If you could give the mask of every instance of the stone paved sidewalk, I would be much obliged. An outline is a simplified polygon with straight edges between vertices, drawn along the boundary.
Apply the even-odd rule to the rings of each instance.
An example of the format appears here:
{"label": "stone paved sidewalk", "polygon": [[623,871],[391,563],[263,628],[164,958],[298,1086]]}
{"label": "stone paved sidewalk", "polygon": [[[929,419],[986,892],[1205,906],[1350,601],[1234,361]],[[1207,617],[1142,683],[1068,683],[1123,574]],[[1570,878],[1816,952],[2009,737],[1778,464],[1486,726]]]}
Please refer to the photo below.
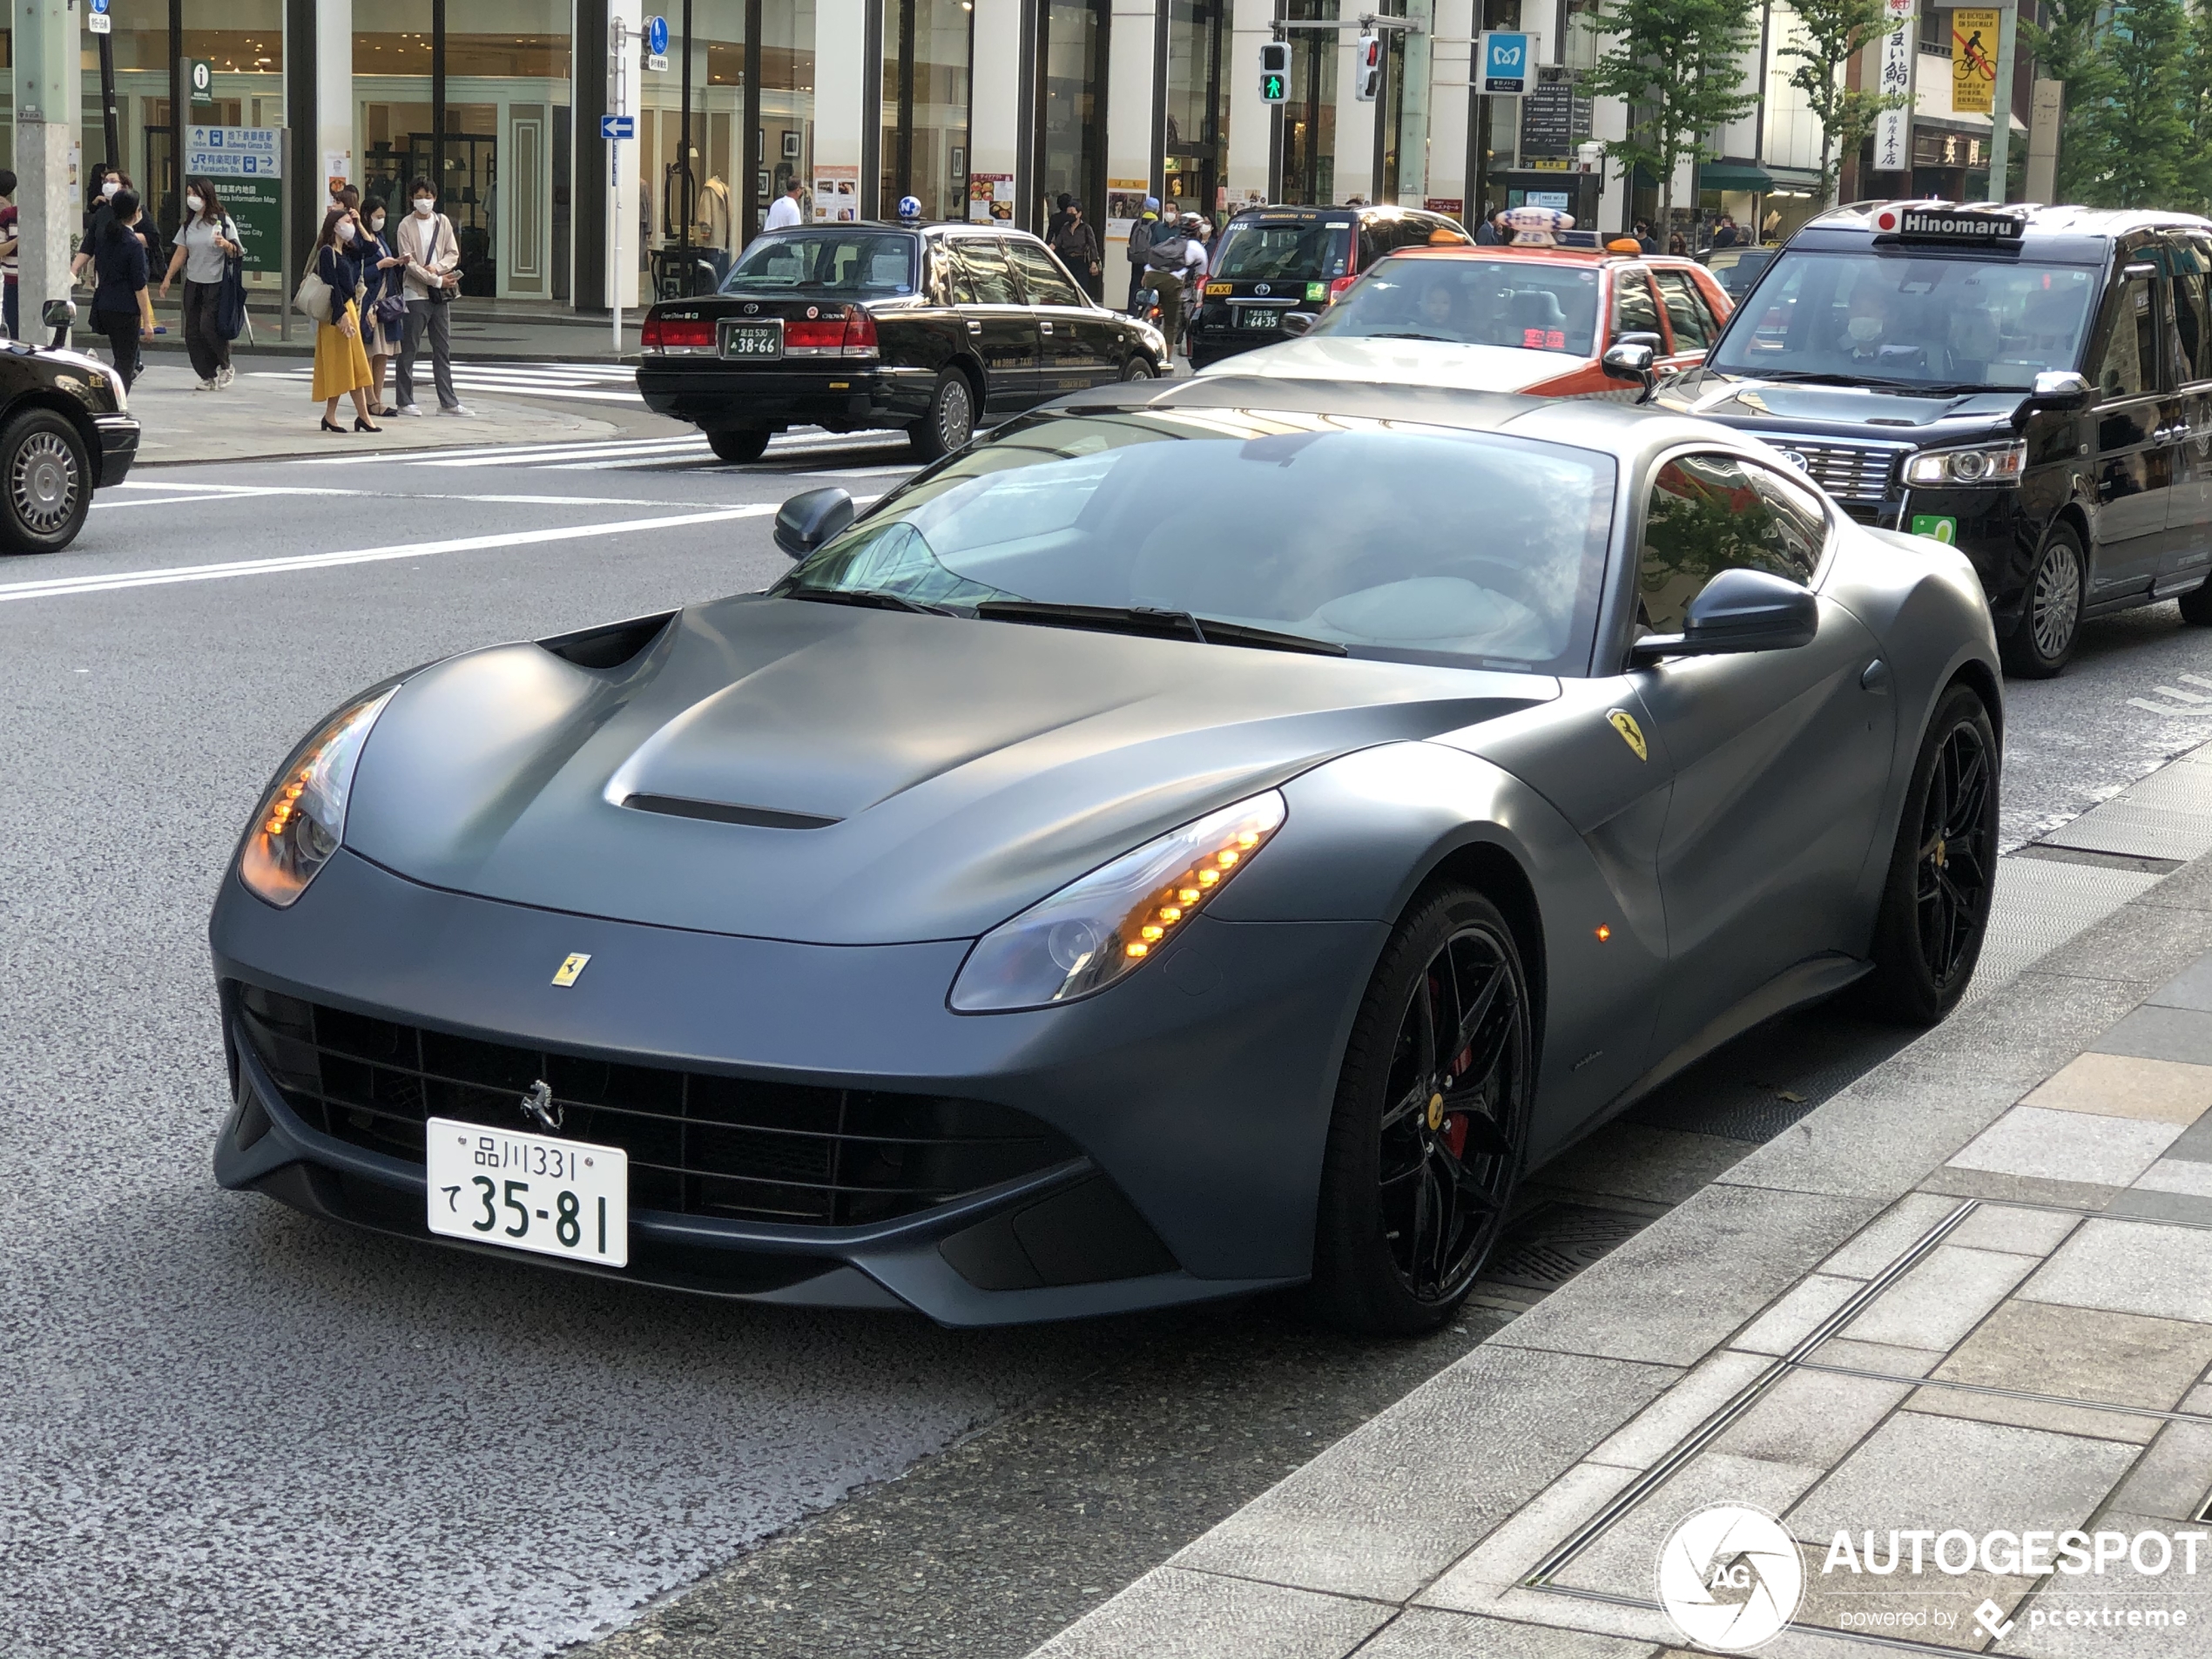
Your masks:
{"label": "stone paved sidewalk", "polygon": [[[2200,1521],[2212,1483],[2212,856],[2182,867],[1877,1068],[1438,1376],[1038,1650],[1039,1659],[1426,1659],[1430,1656],[1623,1659],[1690,1649],[1658,1604],[1655,1569],[1662,1543],[1685,1518],[1723,1502],[1766,1511],[1798,1542],[1805,1591],[1793,1623],[1758,1650],[1784,1658],[1972,1650],[2043,1656],[2212,1655],[2212,1524]],[[2108,1534],[2138,1554],[2080,1575],[2054,1571],[2053,1541],[2023,1561],[2019,1534]],[[1916,1529],[1927,1534],[1923,1572],[1825,1570],[1838,1532],[1884,1555]],[[1957,1530],[1946,1559],[1964,1572],[1938,1570],[1935,1535]]]}

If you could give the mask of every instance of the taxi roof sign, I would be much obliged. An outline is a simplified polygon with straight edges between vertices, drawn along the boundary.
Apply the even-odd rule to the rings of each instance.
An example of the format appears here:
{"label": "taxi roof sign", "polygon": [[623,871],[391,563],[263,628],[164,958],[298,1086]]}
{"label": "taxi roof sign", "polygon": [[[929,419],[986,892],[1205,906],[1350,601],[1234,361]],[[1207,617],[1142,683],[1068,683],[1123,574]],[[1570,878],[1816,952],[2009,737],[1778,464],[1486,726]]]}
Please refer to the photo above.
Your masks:
{"label": "taxi roof sign", "polygon": [[1960,208],[1941,204],[1900,205],[1882,208],[1872,215],[1873,228],[1879,233],[1892,234],[1905,239],[1933,241],[2018,244],[2023,237],[2026,223],[2024,214]]}

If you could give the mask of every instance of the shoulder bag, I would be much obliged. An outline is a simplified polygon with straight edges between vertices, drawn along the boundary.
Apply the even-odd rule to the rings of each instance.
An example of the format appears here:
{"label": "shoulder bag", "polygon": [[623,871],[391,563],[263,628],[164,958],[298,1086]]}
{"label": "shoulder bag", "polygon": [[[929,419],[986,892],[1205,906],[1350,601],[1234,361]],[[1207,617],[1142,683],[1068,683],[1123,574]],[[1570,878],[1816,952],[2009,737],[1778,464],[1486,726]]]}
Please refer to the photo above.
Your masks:
{"label": "shoulder bag", "polygon": [[330,285],[321,278],[312,261],[295,290],[293,304],[295,310],[312,320],[325,324],[332,322],[332,290]]}

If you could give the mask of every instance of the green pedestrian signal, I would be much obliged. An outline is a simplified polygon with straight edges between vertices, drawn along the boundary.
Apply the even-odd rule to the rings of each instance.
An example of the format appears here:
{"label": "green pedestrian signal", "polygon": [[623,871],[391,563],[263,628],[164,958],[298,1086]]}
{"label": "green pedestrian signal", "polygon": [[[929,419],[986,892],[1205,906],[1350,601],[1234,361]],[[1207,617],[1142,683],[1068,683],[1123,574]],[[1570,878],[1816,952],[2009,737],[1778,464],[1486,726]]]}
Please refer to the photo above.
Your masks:
{"label": "green pedestrian signal", "polygon": [[1286,78],[1280,74],[1265,74],[1261,77],[1261,90],[1264,101],[1270,103],[1282,103],[1287,100],[1287,87]]}
{"label": "green pedestrian signal", "polygon": [[1286,103],[1289,95],[1288,78],[1291,64],[1289,43],[1277,41],[1261,44],[1260,50],[1261,91],[1263,101],[1271,104]]}

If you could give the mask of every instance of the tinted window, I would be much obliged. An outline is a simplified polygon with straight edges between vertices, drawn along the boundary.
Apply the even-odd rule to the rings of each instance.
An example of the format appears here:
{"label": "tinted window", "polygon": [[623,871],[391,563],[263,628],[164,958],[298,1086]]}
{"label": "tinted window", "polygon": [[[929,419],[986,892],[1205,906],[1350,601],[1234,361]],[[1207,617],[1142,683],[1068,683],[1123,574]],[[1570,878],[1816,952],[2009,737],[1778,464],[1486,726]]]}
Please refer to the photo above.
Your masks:
{"label": "tinted window", "polygon": [[1088,302],[1051,253],[1039,246],[1011,239],[1004,246],[1026,288],[1030,304],[1082,307]]}
{"label": "tinted window", "polygon": [[955,266],[955,303],[975,305],[1020,305],[1023,302],[1002,247],[995,238],[967,237],[952,240]]}
{"label": "tinted window", "polygon": [[758,237],[744,252],[723,281],[721,293],[757,295],[799,291],[874,296],[914,292],[914,237],[897,232],[804,230]]}
{"label": "tinted window", "polygon": [[1553,265],[1509,255],[1495,259],[1475,257],[1401,257],[1386,260],[1365,274],[1311,331],[1314,334],[1351,337],[1421,338],[1593,355],[1599,273],[1588,265]]}
{"label": "tinted window", "polygon": [[[1611,517],[1614,462],[1594,451],[1490,434],[1346,416],[1251,410],[1165,408],[1034,416],[955,457],[796,568],[775,592],[802,587],[886,590],[958,608],[995,598],[1162,609],[1343,644],[1356,656],[1585,673]],[[1191,478],[1204,479],[1208,523],[1203,536],[1160,503],[1187,496]],[[1393,523],[1450,533],[1375,535],[1376,503],[1387,502]],[[1467,502],[1486,504],[1471,521]]]}
{"label": "tinted window", "polygon": [[1676,351],[1684,352],[1705,349],[1717,331],[1706,300],[1692,277],[1680,271],[1658,271],[1654,275],[1672,328]]}
{"label": "tinted window", "polygon": [[1331,280],[1348,273],[1353,230],[1349,219],[1338,221],[1307,220],[1283,221],[1247,220],[1232,223],[1223,237],[1213,276],[1233,280],[1294,279],[1304,280]]}
{"label": "tinted window", "polygon": [[2094,378],[2101,394],[2107,397],[2121,397],[2157,390],[2157,344],[2153,283],[2148,276],[2126,279],[2111,300],[2103,351]]}
{"label": "tinted window", "polygon": [[2176,383],[2212,379],[2212,306],[2208,303],[2208,269],[2212,269],[2212,262],[2193,246],[2177,250],[2168,292],[2168,310],[2172,328],[2173,380]]}
{"label": "tinted window", "polygon": [[1864,253],[1784,251],[1764,276],[1755,298],[1732,314],[1708,362],[1723,372],[1757,376],[1806,374],[1925,385],[2027,388],[2040,370],[2073,369],[2078,364],[2100,278],[2093,268],[1871,251]]}
{"label": "tinted window", "polygon": [[1615,275],[1613,336],[1629,332],[1661,333],[1657,308],[1650,291],[1645,273],[1641,267],[1619,270]]}
{"label": "tinted window", "polygon": [[1713,576],[1730,568],[1755,568],[1808,585],[1817,568],[1821,535],[1786,506],[1791,485],[1731,457],[1711,455],[1683,456],[1662,466],[1653,484],[1640,549],[1638,623],[1663,635],[1681,632],[1689,604]]}

